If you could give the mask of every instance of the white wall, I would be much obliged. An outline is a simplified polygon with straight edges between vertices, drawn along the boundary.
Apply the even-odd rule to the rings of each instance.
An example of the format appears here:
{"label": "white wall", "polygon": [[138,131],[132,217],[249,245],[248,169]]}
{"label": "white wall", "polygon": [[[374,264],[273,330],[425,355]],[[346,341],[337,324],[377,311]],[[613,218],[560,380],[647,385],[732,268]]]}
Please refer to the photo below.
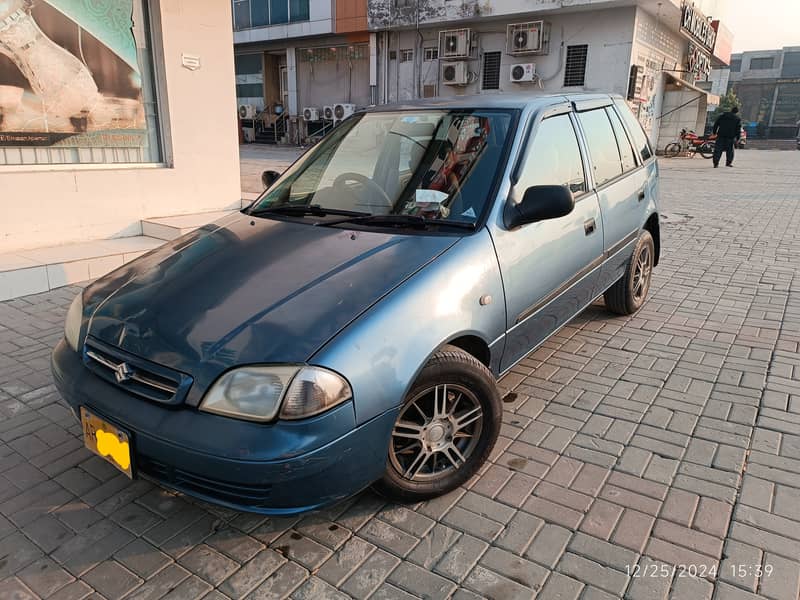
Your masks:
{"label": "white wall", "polygon": [[[161,0],[152,4],[151,10],[155,21],[161,21],[162,40],[154,27],[154,48],[163,48],[163,64],[156,64],[166,83],[161,108],[168,118],[161,120],[171,147],[171,167],[44,167],[16,166],[0,167],[2,198],[0,205],[0,252],[33,247],[140,233],[141,218],[203,211],[238,205],[240,196],[239,165],[230,2],[214,0]],[[181,53],[200,55],[202,67],[195,72],[181,67]],[[155,51],[156,63],[160,53]]]}
{"label": "white wall", "polygon": [[[440,82],[440,66],[443,61],[420,61],[423,84],[439,82],[438,95],[442,97],[477,94],[599,91],[626,94],[635,19],[635,9],[631,7],[589,12],[581,12],[549,15],[545,20],[551,24],[550,51],[548,55],[513,56],[506,54],[506,25],[513,20],[491,21],[473,21],[467,24],[478,36],[478,46],[469,68],[475,75],[475,81],[467,86],[447,86]],[[412,62],[400,63],[398,59],[388,60],[384,53],[378,61],[387,71],[387,102],[412,99],[415,87]],[[588,44],[586,76],[584,87],[563,87],[566,46]],[[442,27],[421,29],[424,40],[420,45],[416,31],[409,30],[380,34],[389,36],[389,50],[416,49],[415,62],[424,47],[438,46],[438,33]],[[500,90],[481,90],[482,54],[491,51],[501,51]],[[509,81],[512,64],[533,62],[543,82],[543,89],[531,84],[517,84]]]}

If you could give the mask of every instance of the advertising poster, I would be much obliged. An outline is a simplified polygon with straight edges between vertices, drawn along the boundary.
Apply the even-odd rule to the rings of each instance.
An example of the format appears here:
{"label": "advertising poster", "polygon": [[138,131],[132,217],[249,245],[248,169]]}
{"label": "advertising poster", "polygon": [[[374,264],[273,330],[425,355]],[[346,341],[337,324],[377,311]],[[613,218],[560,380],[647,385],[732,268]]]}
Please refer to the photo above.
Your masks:
{"label": "advertising poster", "polygon": [[79,148],[103,147],[140,148],[148,145],[141,78],[133,29],[133,0],[0,0],[0,146],[49,146]]}

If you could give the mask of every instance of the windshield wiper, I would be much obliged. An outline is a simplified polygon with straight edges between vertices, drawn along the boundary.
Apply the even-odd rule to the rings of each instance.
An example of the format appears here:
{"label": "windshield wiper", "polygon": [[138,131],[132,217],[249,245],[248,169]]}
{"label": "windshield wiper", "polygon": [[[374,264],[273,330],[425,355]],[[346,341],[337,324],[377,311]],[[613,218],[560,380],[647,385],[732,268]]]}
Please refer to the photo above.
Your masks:
{"label": "windshield wiper", "polygon": [[319,205],[278,205],[280,206],[268,207],[248,212],[249,216],[262,216],[272,214],[279,214],[303,216],[305,215],[320,216],[334,215],[352,217],[369,216],[369,213],[330,208],[324,208]]}
{"label": "windshield wiper", "polygon": [[434,219],[428,219],[419,215],[389,214],[363,215],[350,217],[341,219],[317,223],[326,226],[350,223],[381,226],[414,228],[419,229],[426,229],[431,226],[445,226],[456,227],[464,229],[475,230],[475,224],[461,221]]}

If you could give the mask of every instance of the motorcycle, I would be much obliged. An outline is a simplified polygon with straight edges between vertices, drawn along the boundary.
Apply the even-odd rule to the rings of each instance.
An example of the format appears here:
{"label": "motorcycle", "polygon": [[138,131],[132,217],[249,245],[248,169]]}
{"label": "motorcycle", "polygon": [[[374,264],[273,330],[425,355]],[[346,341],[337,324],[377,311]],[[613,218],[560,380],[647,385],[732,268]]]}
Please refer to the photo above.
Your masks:
{"label": "motorcycle", "polygon": [[665,157],[670,158],[685,154],[692,157],[698,152],[703,158],[712,159],[713,155],[717,136],[713,134],[708,136],[701,136],[692,131],[693,130],[681,129],[679,140],[672,142],[665,147],[664,152]]}

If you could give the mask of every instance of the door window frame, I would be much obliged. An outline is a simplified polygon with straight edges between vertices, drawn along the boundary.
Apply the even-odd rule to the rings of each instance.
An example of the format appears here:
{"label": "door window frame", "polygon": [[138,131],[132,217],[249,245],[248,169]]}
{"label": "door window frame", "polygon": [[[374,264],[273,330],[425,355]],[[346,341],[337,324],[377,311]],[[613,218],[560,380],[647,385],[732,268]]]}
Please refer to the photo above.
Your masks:
{"label": "door window frame", "polygon": [[588,149],[585,145],[584,138],[578,122],[576,112],[570,103],[564,103],[544,107],[529,120],[521,146],[522,150],[517,158],[511,173],[511,192],[507,200],[518,201],[525,192],[518,187],[521,177],[521,172],[528,158],[531,148],[542,122],[551,118],[567,115],[571,123],[580,154],[584,177],[585,190],[579,193],[573,193],[575,203],[579,202],[592,193],[595,187],[593,177],[588,160]]}

